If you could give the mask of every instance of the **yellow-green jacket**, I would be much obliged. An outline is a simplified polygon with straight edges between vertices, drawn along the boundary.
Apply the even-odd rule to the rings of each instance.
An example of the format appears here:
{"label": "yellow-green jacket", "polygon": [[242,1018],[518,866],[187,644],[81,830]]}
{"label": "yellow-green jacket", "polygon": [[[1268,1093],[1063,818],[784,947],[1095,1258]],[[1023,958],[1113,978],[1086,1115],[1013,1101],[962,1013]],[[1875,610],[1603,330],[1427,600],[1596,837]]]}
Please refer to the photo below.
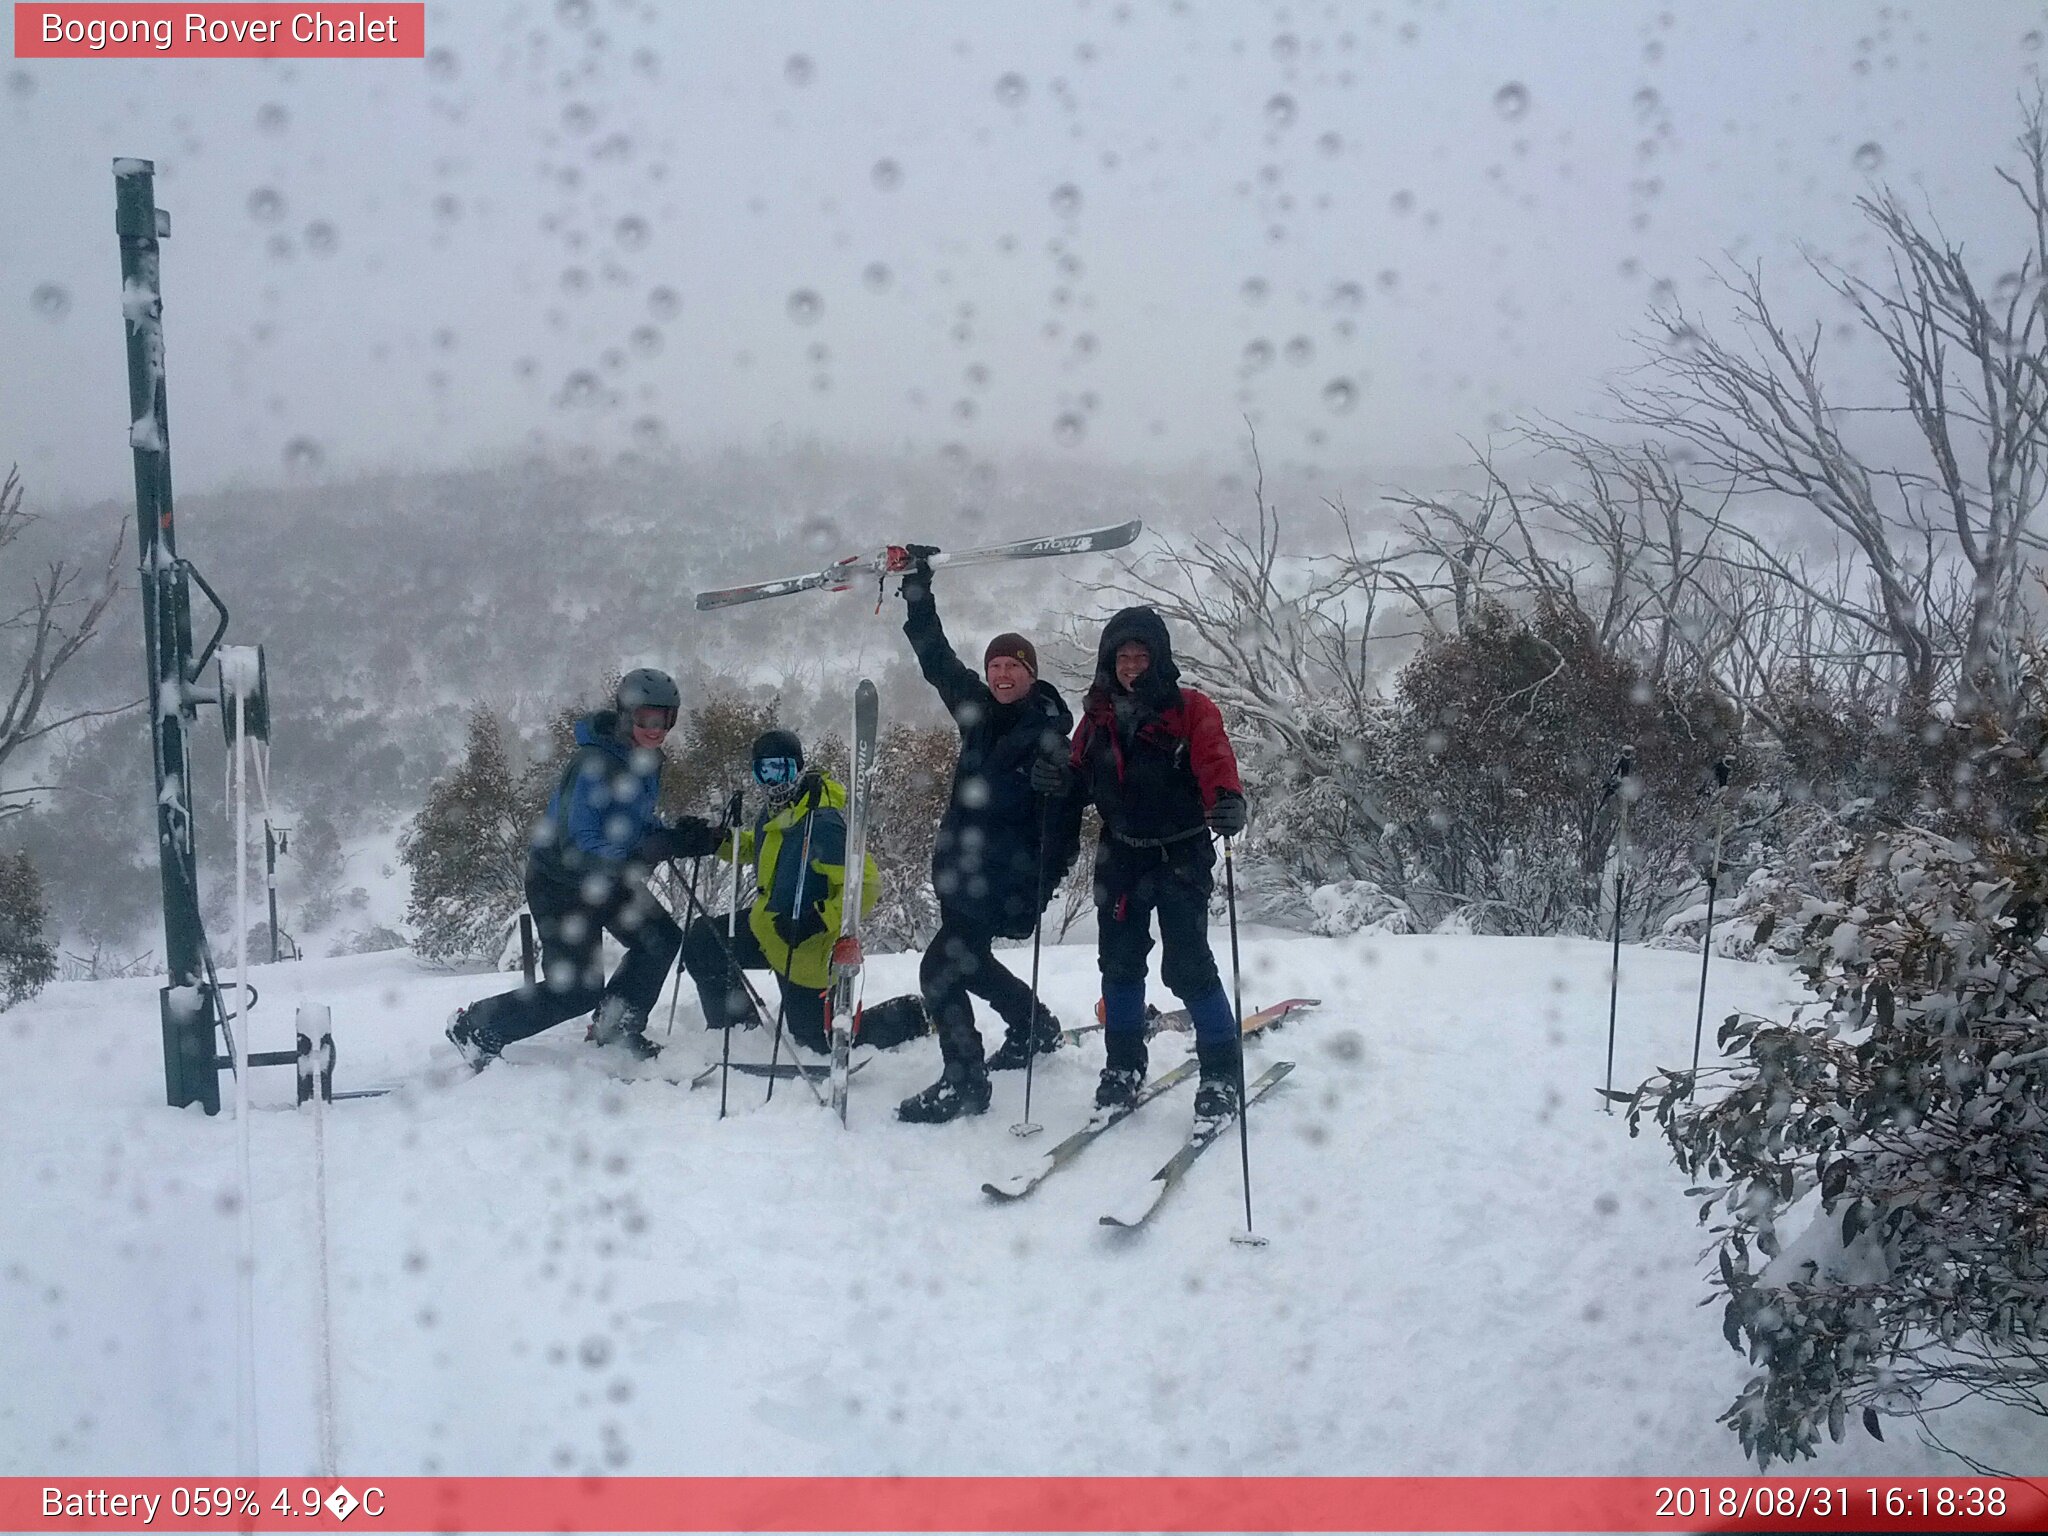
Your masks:
{"label": "yellow-green jacket", "polygon": [[[845,787],[821,773],[807,775],[797,799],[739,832],[739,857],[753,861],[759,889],[748,915],[748,924],[771,969],[797,986],[822,990],[831,983],[830,958],[841,928],[845,874]],[[879,896],[879,870],[872,855],[866,855],[861,906],[863,920],[870,914]],[[810,855],[800,897],[797,884],[807,818],[811,819]],[[799,913],[793,925],[798,941],[793,948],[776,929],[778,912],[788,929],[793,906]],[[731,858],[731,837],[720,846],[719,858]]]}

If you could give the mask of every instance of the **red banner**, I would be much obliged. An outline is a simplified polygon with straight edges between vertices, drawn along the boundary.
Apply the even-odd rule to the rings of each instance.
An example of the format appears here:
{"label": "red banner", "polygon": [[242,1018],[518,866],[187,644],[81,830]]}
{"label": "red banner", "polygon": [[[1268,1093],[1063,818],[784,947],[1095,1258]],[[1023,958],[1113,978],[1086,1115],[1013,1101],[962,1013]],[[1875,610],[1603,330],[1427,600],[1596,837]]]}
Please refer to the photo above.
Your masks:
{"label": "red banner", "polygon": [[17,58],[196,58],[243,57],[278,58],[423,58],[425,53],[425,4],[360,2],[355,4],[66,4],[14,4],[14,51]]}
{"label": "red banner", "polygon": [[1147,1477],[679,1478],[362,1478],[341,1479],[0,1479],[0,1528],[9,1531],[228,1532],[232,1531],[763,1532],[1408,1532],[2041,1531],[2048,1528],[2048,1484],[2017,1479],[1783,1478],[1257,1478]]}

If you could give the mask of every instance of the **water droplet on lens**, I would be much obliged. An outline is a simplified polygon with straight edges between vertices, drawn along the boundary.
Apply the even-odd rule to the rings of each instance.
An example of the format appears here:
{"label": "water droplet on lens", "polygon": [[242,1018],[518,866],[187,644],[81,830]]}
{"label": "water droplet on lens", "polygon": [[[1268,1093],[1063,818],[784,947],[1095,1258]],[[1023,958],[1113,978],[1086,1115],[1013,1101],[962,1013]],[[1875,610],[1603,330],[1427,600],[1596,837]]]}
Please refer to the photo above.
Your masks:
{"label": "water droplet on lens", "polygon": [[815,76],[815,64],[806,54],[793,54],[787,60],[784,67],[785,76],[791,85],[801,87],[808,85]]}
{"label": "water droplet on lens", "polygon": [[646,450],[651,450],[660,446],[665,434],[665,429],[659,418],[651,415],[643,415],[635,420],[630,431],[637,445]]}
{"label": "water droplet on lens", "polygon": [[246,205],[251,216],[261,222],[273,222],[283,215],[285,208],[284,198],[272,188],[260,188],[250,194]]}
{"label": "water droplet on lens", "polygon": [[37,285],[33,290],[30,299],[32,309],[44,318],[54,320],[63,319],[72,304],[67,288],[48,282]]}
{"label": "water droplet on lens", "polygon": [[871,171],[871,178],[878,189],[884,191],[893,191],[901,185],[903,175],[900,165],[892,159],[885,158],[876,162]]}
{"label": "water droplet on lens", "polygon": [[674,289],[666,285],[660,285],[651,290],[648,295],[648,307],[656,319],[665,321],[674,317],[680,306],[679,296]]}
{"label": "water droplet on lens", "polygon": [[1297,335],[1288,341],[1284,349],[1284,355],[1291,364],[1302,365],[1311,360],[1314,354],[1313,342],[1306,335]]}
{"label": "water droplet on lens", "polygon": [[1053,432],[1057,441],[1066,446],[1074,446],[1084,438],[1086,430],[1085,421],[1079,413],[1069,411],[1059,415],[1053,425]]}
{"label": "water droplet on lens", "polygon": [[1333,130],[1324,132],[1317,140],[1317,148],[1324,156],[1333,158],[1341,154],[1343,147],[1342,137]]}
{"label": "water droplet on lens", "polygon": [[635,350],[644,355],[654,355],[660,351],[662,344],[662,335],[658,328],[650,324],[644,324],[633,329],[630,339]]}
{"label": "water droplet on lens", "polygon": [[601,399],[603,392],[601,381],[593,371],[586,369],[573,371],[565,380],[558,399],[558,404],[570,407],[579,407],[593,405]]}
{"label": "water droplet on lens", "polygon": [[994,90],[998,101],[1005,105],[1014,107],[1022,104],[1028,98],[1028,86],[1024,76],[1015,72],[1007,72],[996,80]]}
{"label": "water droplet on lens", "polygon": [[2023,47],[2030,52],[2040,51],[2043,41],[2043,34],[2038,31],[2029,31],[2022,36],[2021,41]]}
{"label": "water droplet on lens", "polygon": [[1275,36],[1271,45],[1272,54],[1276,60],[1284,63],[1293,61],[1299,50],[1299,41],[1293,33],[1282,33]]}
{"label": "water droplet on lens", "polygon": [[1656,115],[1662,105],[1659,93],[1653,87],[1645,86],[1635,91],[1632,101],[1638,120],[1648,121]]}
{"label": "water droplet on lens", "polygon": [[18,69],[9,72],[7,84],[9,93],[16,98],[25,99],[34,94],[36,87],[35,79],[28,71]]}
{"label": "water droplet on lens", "polygon": [[332,255],[338,247],[338,233],[334,225],[324,220],[317,220],[307,225],[302,236],[303,244],[309,253],[318,256]]}
{"label": "water droplet on lens", "polygon": [[808,325],[816,322],[822,311],[822,301],[816,292],[805,288],[791,293],[787,301],[786,308],[791,319],[800,324]]}
{"label": "water droplet on lens", "polygon": [[649,237],[649,227],[644,219],[636,215],[628,215],[618,220],[613,234],[622,248],[629,250],[639,250],[647,244]]}
{"label": "water droplet on lens", "polygon": [[579,1348],[579,1356],[585,1367],[592,1369],[600,1369],[608,1363],[612,1356],[612,1345],[610,1340],[601,1335],[591,1335],[583,1340]]}
{"label": "water droplet on lens", "polygon": [[1511,121],[1520,119],[1527,111],[1530,103],[1528,89],[1519,82],[1510,82],[1500,87],[1492,100],[1496,111],[1504,118]]}
{"label": "water droplet on lens", "polygon": [[1263,111],[1268,124],[1275,129],[1284,129],[1292,124],[1296,115],[1296,103],[1292,97],[1284,93],[1277,93],[1268,100]]}
{"label": "water droplet on lens", "polygon": [[1409,190],[1403,189],[1395,192],[1390,199],[1390,206],[1395,213],[1404,216],[1412,212],[1415,205],[1415,194]]}
{"label": "water droplet on lens", "polygon": [[1873,141],[1868,141],[1857,147],[1853,155],[1853,163],[1858,171],[1865,174],[1872,174],[1881,169],[1885,162],[1885,155],[1881,146]]}
{"label": "water droplet on lens", "polygon": [[1357,309],[1363,304],[1364,290],[1358,282],[1348,280],[1335,285],[1332,296],[1334,302],[1341,307],[1349,309]]}
{"label": "water droplet on lens", "polygon": [[863,272],[863,282],[868,289],[875,292],[885,291],[892,283],[892,274],[890,268],[883,262],[876,261],[868,263]]}
{"label": "water droplet on lens", "polygon": [[1274,357],[1274,349],[1271,343],[1263,339],[1256,339],[1246,344],[1243,350],[1243,363],[1248,370],[1258,370],[1270,365]]}
{"label": "water droplet on lens", "polygon": [[1079,189],[1073,183],[1063,183],[1052,191],[1050,198],[1051,205],[1055,212],[1064,217],[1072,217],[1078,212],[1082,199]]}
{"label": "water droplet on lens", "polygon": [[1356,403],[1358,390],[1349,378],[1339,377],[1326,384],[1322,392],[1322,398],[1326,407],[1334,413],[1342,414],[1351,410]]}
{"label": "water droplet on lens", "polygon": [[1391,292],[1397,289],[1400,283],[1400,274],[1396,269],[1388,268],[1380,271],[1376,277],[1377,284],[1384,291]]}
{"label": "water droplet on lens", "polygon": [[590,0],[557,0],[555,9],[559,19],[567,25],[580,26],[590,19],[591,9]]}
{"label": "water droplet on lens", "polygon": [[1682,323],[1669,329],[1666,338],[1666,345],[1673,351],[1682,356],[1691,356],[1698,352],[1701,344],[1701,339],[1697,331],[1690,325]]}
{"label": "water droplet on lens", "polygon": [[453,49],[443,46],[439,46],[429,50],[426,57],[426,66],[430,74],[439,79],[446,80],[455,78],[459,72],[458,56]]}
{"label": "water droplet on lens", "polygon": [[283,451],[283,461],[288,470],[299,473],[309,473],[318,469],[324,460],[324,452],[317,441],[307,436],[297,436],[286,442]]}
{"label": "water droplet on lens", "polygon": [[289,126],[289,111],[279,103],[266,103],[257,110],[255,119],[256,125],[260,131],[273,134],[282,133]]}
{"label": "water droplet on lens", "polygon": [[1267,297],[1269,291],[1267,282],[1262,278],[1254,276],[1245,280],[1241,287],[1241,295],[1247,303],[1260,303]]}

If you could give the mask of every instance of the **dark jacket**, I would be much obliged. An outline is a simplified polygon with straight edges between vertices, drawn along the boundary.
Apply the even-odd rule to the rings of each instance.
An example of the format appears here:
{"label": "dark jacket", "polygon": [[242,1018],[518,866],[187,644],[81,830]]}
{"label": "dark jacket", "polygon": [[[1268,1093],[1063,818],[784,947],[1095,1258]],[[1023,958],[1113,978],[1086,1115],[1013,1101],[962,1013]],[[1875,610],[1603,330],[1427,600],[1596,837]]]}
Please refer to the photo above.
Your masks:
{"label": "dark jacket", "polygon": [[[1132,848],[1159,847],[1204,866],[1212,860],[1205,818],[1221,796],[1243,794],[1234,753],[1215,703],[1196,689],[1181,687],[1165,622],[1149,606],[1123,609],[1106,624],[1099,641],[1096,676],[1084,699],[1081,723],[1074,734],[1068,760],[1076,775],[1076,791],[1063,809],[1055,845],[1063,852],[1077,842],[1081,810],[1091,802],[1102,816],[1105,842]],[[1115,680],[1115,651],[1128,640],[1141,640],[1151,652],[1151,664],[1130,691]]]}
{"label": "dark jacket", "polygon": [[688,817],[672,829],[656,814],[663,757],[657,752],[637,751],[620,736],[617,712],[606,710],[578,720],[574,730],[576,745],[529,840],[527,882],[553,886],[559,895],[576,897],[593,876],[609,882],[648,868],[663,859],[710,852],[719,840],[702,821]]}
{"label": "dark jacket", "polygon": [[1040,679],[1022,700],[999,705],[985,681],[958,658],[945,634],[929,591],[910,598],[904,627],[923,672],[955,720],[961,739],[950,799],[935,836],[931,878],[943,912],[999,936],[1026,938],[1071,860],[1040,870],[1041,806],[1029,783],[1032,762],[1042,751],[1057,750],[1071,729],[1072,714],[1056,689]]}

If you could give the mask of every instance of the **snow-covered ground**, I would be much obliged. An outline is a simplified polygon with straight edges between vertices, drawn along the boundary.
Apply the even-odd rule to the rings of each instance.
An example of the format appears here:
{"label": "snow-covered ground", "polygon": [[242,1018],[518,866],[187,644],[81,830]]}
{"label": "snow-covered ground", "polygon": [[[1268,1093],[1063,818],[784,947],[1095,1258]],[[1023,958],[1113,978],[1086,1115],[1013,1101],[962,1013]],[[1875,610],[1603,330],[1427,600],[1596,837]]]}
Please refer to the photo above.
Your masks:
{"label": "snow-covered ground", "polygon": [[[857,1076],[849,1131],[787,1083],[764,1109],[759,1081],[736,1079],[731,1117],[717,1119],[717,1090],[615,1081],[574,1024],[525,1044],[475,1080],[433,1072],[444,1014],[506,978],[433,973],[397,952],[259,968],[255,1047],[283,1047],[299,1000],[333,1008],[344,1087],[403,1081],[399,1095],[335,1105],[327,1122],[338,1434],[343,1472],[1626,1474],[1742,1472],[1735,1440],[1713,1421],[1747,1373],[1700,1302],[1702,1236],[1662,1144],[1597,1107],[1606,1043],[1607,956],[1592,942],[1432,936],[1337,940],[1260,936],[1246,946],[1247,1005],[1307,993],[1325,1007],[1253,1048],[1251,1068],[1284,1056],[1300,1067],[1252,1117],[1256,1215],[1270,1247],[1233,1246],[1241,1199],[1235,1142],[1213,1151],[1145,1231],[1123,1235],[1095,1219],[1176,1146],[1190,1111],[1186,1088],[1143,1112],[1019,1205],[993,1206],[979,1189],[1084,1118],[1101,1046],[1058,1053],[1037,1074],[1034,1142],[1014,1139],[1022,1076],[1000,1077],[991,1114],[938,1129],[897,1125],[888,1111],[937,1070],[928,1040],[879,1059]],[[235,1468],[234,1120],[163,1108],[154,981],[61,985],[0,1019],[0,1234],[0,1473],[208,1473]],[[316,1470],[319,1355],[311,1113],[289,1110],[289,1072],[254,1075],[260,1468],[281,1475]],[[1689,1056],[1697,961],[1682,952],[1628,951],[1623,962],[1617,1084]],[[1960,1470],[1900,1433],[1829,1448],[1817,1472],[1930,1473]],[[2026,1424],[1977,1412],[1948,1423],[1965,1448],[2007,1467],[2039,1460]],[[1096,989],[1090,948],[1047,950],[1047,995],[1070,1022],[1086,1017]],[[1710,1016],[1787,997],[1783,972],[1717,961]],[[687,997],[664,1068],[709,1061],[713,1045]],[[915,956],[873,961],[870,999],[909,987]]]}

